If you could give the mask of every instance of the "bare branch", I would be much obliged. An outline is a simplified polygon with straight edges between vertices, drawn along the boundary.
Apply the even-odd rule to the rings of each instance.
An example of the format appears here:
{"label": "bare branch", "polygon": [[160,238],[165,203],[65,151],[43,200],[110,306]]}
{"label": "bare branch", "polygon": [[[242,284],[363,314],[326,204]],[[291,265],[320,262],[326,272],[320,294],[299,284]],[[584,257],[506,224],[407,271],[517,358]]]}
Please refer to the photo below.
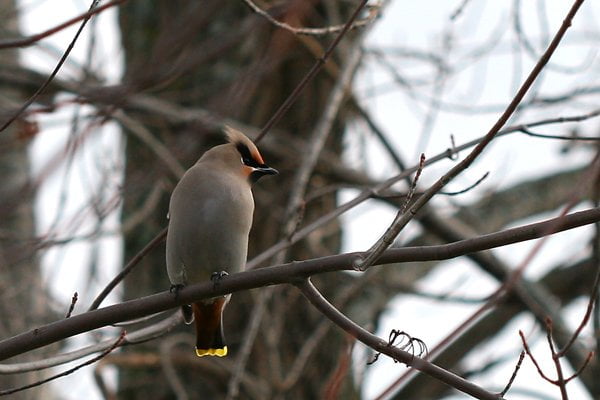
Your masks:
{"label": "bare branch", "polygon": [[444,195],[449,196],[455,196],[466,193],[467,192],[473,189],[483,182],[488,176],[489,175],[489,171],[488,171],[480,178],[474,183],[466,188],[463,189],[455,192],[449,192],[441,191],[438,193]]}
{"label": "bare branch", "polygon": [[[72,40],[67,49],[63,54],[55,68],[42,85],[9,119],[0,126],[0,132],[2,132],[26,110],[49,85],[57,74],[68,57],[81,33],[92,15],[91,14],[85,17],[78,30]],[[90,11],[94,9],[99,1],[100,0],[93,0],[90,7]]]}
{"label": "bare branch", "polygon": [[600,141],[600,138],[596,137],[586,137],[576,136],[554,135],[542,134],[533,132],[529,129],[524,127],[519,130],[528,136],[540,138],[551,139],[565,140],[574,141]]}
{"label": "bare branch", "polygon": [[484,399],[497,400],[501,398],[499,395],[489,392],[478,386],[411,353],[390,345],[385,341],[362,328],[336,309],[333,305],[329,303],[313,285],[308,278],[295,284],[305,296],[322,314],[349,334],[373,349],[435,378],[440,380],[456,389],[468,394],[479,399]]}
{"label": "bare branch", "polygon": [[123,269],[103,290],[94,300],[88,310],[89,311],[97,309],[102,302],[108,295],[133,269],[143,258],[152,249],[166,238],[167,228],[165,228],[153,238],[136,256],[131,259]]}
{"label": "bare branch", "polygon": [[595,354],[594,352],[589,352],[588,355],[582,364],[578,369],[577,371],[572,374],[573,375],[569,377],[564,380],[565,384],[566,384],[572,380],[580,376],[583,371],[588,365],[589,363],[592,359]]}
{"label": "bare branch", "polygon": [[361,0],[359,4],[340,32],[325,51],[321,57],[317,59],[315,63],[294,90],[287,98],[267,122],[259,134],[254,140],[257,144],[266,134],[279,120],[287,111],[295,101],[306,86],[314,77],[318,73],[339,43],[343,37],[348,31],[360,12],[366,4],[368,0]]}
{"label": "bare branch", "polygon": [[508,382],[504,388],[500,393],[500,397],[504,397],[509,390],[513,383],[519,371],[525,356],[525,351],[521,351],[513,372]]}
{"label": "bare branch", "polygon": [[415,192],[417,184],[425,163],[425,158],[424,154],[421,154],[419,165],[406,198],[402,206],[399,210],[392,223],[385,232],[380,239],[376,241],[367,252],[368,256],[356,265],[356,269],[360,271],[364,271],[369,268],[392,243],[405,225],[403,217],[405,214],[408,206]]}
{"label": "bare branch", "polygon": [[[301,35],[308,35],[319,36],[338,32],[344,29],[346,25],[337,25],[320,28],[299,28],[293,27],[286,23],[278,21],[267,12],[262,9],[251,0],[242,0],[246,5],[259,15],[263,17],[272,24],[278,27],[286,30],[294,34]],[[352,23],[349,29],[353,29],[364,26],[372,22],[378,15],[379,4],[369,7],[369,13],[366,18],[357,20],[356,22]]]}
{"label": "bare branch", "polygon": [[[552,41],[525,81],[521,86],[517,93],[505,110],[479,144],[472,150],[470,154],[438,180],[425,192],[415,202],[409,212],[403,214],[401,218],[395,223],[398,231],[404,228],[416,213],[420,209],[449,182],[455,178],[460,173],[468,168],[484,149],[495,137],[514,112],[547,63],[559,44],[570,25],[572,20],[583,2],[583,0],[576,0],[569,11],[557,33]],[[361,260],[358,265],[362,264]]]}
{"label": "bare branch", "polygon": [[65,318],[69,318],[71,315],[75,307],[76,303],[78,299],[78,294],[79,293],[75,292],[72,297],[72,299],[67,313],[65,317]]}
{"label": "bare branch", "polygon": [[[202,299],[254,288],[278,284],[291,283],[316,274],[346,270],[352,270],[352,265],[366,254],[360,253],[348,253],[338,255],[280,265],[232,274],[222,279],[217,287],[210,282],[187,286],[179,291],[176,298],[168,291],[87,312],[31,330],[0,342],[0,360],[38,348],[65,338],[105,326],[167,310]],[[449,259],[474,252],[532,239],[600,221],[600,209],[596,208],[533,224],[444,245],[387,249],[376,262],[380,264],[417,261]]]}
{"label": "bare branch", "polygon": [[519,333],[523,346],[524,350],[529,357],[532,361],[539,375],[545,380],[550,383],[554,384],[557,382],[556,381],[552,379],[545,375],[545,374],[538,363],[536,359],[533,355],[530,349],[526,339],[523,332],[519,329]]}
{"label": "bare branch", "polygon": [[[21,373],[41,370],[50,368],[65,364],[82,358],[92,354],[104,351],[112,346],[114,342],[114,337],[76,350],[61,354],[56,355],[48,358],[29,362],[6,364],[0,364],[0,374],[4,375]],[[140,343],[159,337],[167,333],[182,322],[182,317],[178,310],[168,317],[156,323],[129,333],[121,345]]]}
{"label": "bare branch", "polygon": [[42,385],[56,379],[69,375],[86,366],[94,363],[105,357],[122,343],[125,337],[126,332],[122,330],[122,333],[114,344],[98,356],[91,359],[72,368],[68,370],[40,381],[36,382],[17,388],[9,389],[0,391],[0,396],[3,396],[16,393],[25,390]]}
{"label": "bare branch", "polygon": [[128,0],[113,0],[101,6],[91,9],[85,13],[79,15],[43,32],[22,38],[14,39],[6,39],[0,40],[0,49],[19,47],[21,48],[30,46],[41,40],[54,34],[84,19],[88,19],[92,16],[100,13],[111,7],[117,6],[127,1]]}

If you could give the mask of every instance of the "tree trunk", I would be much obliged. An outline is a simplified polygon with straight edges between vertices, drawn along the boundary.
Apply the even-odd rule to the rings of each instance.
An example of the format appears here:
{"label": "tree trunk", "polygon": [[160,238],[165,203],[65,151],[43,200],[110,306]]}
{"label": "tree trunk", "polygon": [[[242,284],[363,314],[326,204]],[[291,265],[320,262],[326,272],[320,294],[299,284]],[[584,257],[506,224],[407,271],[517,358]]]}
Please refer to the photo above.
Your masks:
{"label": "tree trunk", "polygon": [[[51,321],[54,314],[49,310],[47,293],[42,285],[38,259],[29,244],[36,233],[34,224],[33,201],[34,193],[29,189],[30,175],[28,148],[30,139],[36,132],[35,124],[20,118],[0,135],[0,174],[3,180],[0,189],[0,279],[2,283],[0,307],[0,337],[7,338]],[[25,94],[8,85],[0,84],[0,116],[2,121],[25,100]],[[43,371],[31,373],[10,375],[0,375],[0,389],[4,390],[23,386],[40,380],[47,376],[48,372]],[[5,22],[0,33],[0,39],[14,36],[18,31],[17,10],[13,1],[3,2],[0,17]],[[17,398],[24,399],[53,399],[53,391],[50,386],[44,385],[39,387],[20,392]],[[2,64],[18,67],[19,61],[17,51],[12,49],[2,49]],[[41,352],[22,355],[10,361],[21,362],[37,360],[40,356],[56,350],[56,345]]]}
{"label": "tree trunk", "polygon": [[[238,3],[211,1],[196,3],[176,1],[155,3],[127,2],[120,10],[120,21],[126,57],[126,89],[133,92],[152,90],[157,96],[177,104],[203,108],[216,118],[226,117],[260,128],[292,91],[316,60],[311,48],[327,45],[333,38],[301,38],[277,28]],[[293,381],[283,382],[301,348],[323,319],[293,287],[280,287],[273,290],[245,373],[253,383],[262,382],[259,398],[287,398],[320,399],[333,377],[342,377],[344,398],[356,398],[358,391],[346,370],[339,371],[339,362],[348,355],[349,343],[339,332],[330,331],[309,360],[308,366]],[[159,204],[151,215],[125,236],[126,259],[132,258],[165,224],[169,194],[177,181],[156,161],[151,151],[137,139],[128,136],[124,213],[124,220],[141,208],[154,186],[167,181]],[[268,163],[280,170],[280,176],[260,181],[254,188],[256,208],[250,242],[249,259],[280,239],[283,214],[302,152],[296,149],[296,159],[284,158],[286,142],[279,140],[280,151],[263,153]],[[176,370],[182,377],[188,394],[202,393],[202,398],[223,398],[227,390],[228,377],[239,350],[254,302],[253,294],[241,293],[234,295],[225,313],[225,327],[231,355],[225,360],[198,360],[198,367],[187,365]],[[201,124],[172,125],[154,116],[142,113],[134,115],[160,139],[185,168],[190,167],[206,149],[223,141],[215,128]],[[276,128],[287,132],[298,139],[307,139],[311,134],[325,105],[333,80],[323,72],[307,88]],[[120,369],[120,399],[169,398],[173,395],[163,372],[156,369]],[[125,283],[125,298],[132,298],[167,289],[169,285],[164,263],[164,247],[160,247]],[[340,228],[334,222],[291,248],[288,253],[289,259],[301,259],[337,253],[340,245]],[[327,25],[328,19],[319,2],[290,1],[270,11],[277,19],[296,25]],[[304,211],[303,222],[307,222],[337,205],[335,191],[309,203]],[[225,366],[228,372],[219,380],[202,373],[205,362]],[[335,128],[327,144],[330,149],[339,150],[343,128],[341,122]],[[325,294],[330,294],[340,280],[333,281],[326,278],[315,280]],[[327,179],[313,177],[309,184],[308,193],[327,185]],[[240,398],[253,398],[248,385],[242,384]],[[145,347],[144,351],[156,351],[159,344],[152,342]],[[185,351],[194,352],[191,335]],[[128,350],[133,353],[142,351],[141,345]],[[342,8],[341,12],[344,16],[350,11]],[[189,326],[183,330],[191,334]]]}

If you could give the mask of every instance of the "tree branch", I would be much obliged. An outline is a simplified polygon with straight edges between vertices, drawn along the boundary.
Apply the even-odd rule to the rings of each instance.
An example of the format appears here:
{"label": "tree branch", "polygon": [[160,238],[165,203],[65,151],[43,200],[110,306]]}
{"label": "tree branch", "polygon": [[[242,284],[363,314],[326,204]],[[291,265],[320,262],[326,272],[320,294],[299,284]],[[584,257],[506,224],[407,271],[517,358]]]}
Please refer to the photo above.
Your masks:
{"label": "tree branch", "polygon": [[[255,288],[279,284],[292,283],[316,274],[346,270],[353,270],[353,265],[366,254],[355,252],[296,262],[232,274],[221,280],[216,287],[211,281],[186,287],[178,292],[177,297],[167,291],[76,315],[26,332],[0,342],[0,361],[78,334],[120,322],[137,318],[167,310],[202,299]],[[449,259],[474,252],[541,237],[551,234],[600,221],[600,207],[541,222],[443,245],[389,249],[376,261],[378,264]]]}
{"label": "tree branch", "polygon": [[[35,361],[5,364],[0,364],[0,375],[22,373],[41,370],[50,368],[80,359],[94,353],[103,352],[114,344],[115,338],[110,338],[100,342],[71,351]],[[179,325],[183,320],[181,313],[178,311],[165,318],[153,324],[128,333],[124,340],[118,346],[123,346],[129,344],[134,344],[147,341],[161,336],[172,330],[175,326]]]}
{"label": "tree branch", "polygon": [[[464,159],[452,168],[440,178],[427,190],[417,199],[410,209],[394,222],[394,226],[395,230],[399,231],[404,228],[418,211],[429,202],[429,200],[443,188],[447,184],[462,172],[468,168],[478,156],[482,153],[485,148],[496,136],[514,112],[547,63],[554,52],[570,26],[572,20],[583,2],[583,0],[576,0],[572,6],[552,41],[542,56],[538,61],[507,107],[482,140]],[[368,265],[364,266],[366,260],[359,260],[357,264],[357,269],[366,269]]]}
{"label": "tree branch", "polygon": [[381,353],[388,355],[394,359],[414,368],[443,382],[461,391],[479,399],[484,399],[497,400],[501,398],[499,395],[489,392],[474,384],[409,352],[400,349],[383,340],[377,336],[372,334],[356,324],[328,302],[314,286],[308,278],[296,284],[296,285],[310,302],[325,316],[345,331],[366,345]]}
{"label": "tree branch", "polygon": [[306,86],[321,69],[341,40],[349,30],[368,0],[361,0],[359,4],[340,32],[325,51],[323,55],[316,60],[315,63],[288,97],[267,122],[259,134],[254,140],[257,144],[266,134],[281,118],[293,104]]}
{"label": "tree branch", "polygon": [[21,38],[0,40],[0,49],[4,49],[17,47],[21,47],[21,48],[30,46],[37,42],[62,30],[82,20],[87,19],[96,14],[98,14],[109,8],[110,8],[121,4],[128,0],[114,0],[92,9],[84,13],[70,19],[58,25],[43,32],[25,37]]}
{"label": "tree branch", "polygon": [[[84,18],[80,26],[69,45],[52,72],[43,83],[29,99],[0,126],[0,132],[2,132],[24,112],[37,98],[50,84],[59,71],[71,52],[74,46],[85,26],[92,16],[92,13]],[[93,0],[89,9],[91,12],[96,7],[99,0]]]}
{"label": "tree branch", "polygon": [[[345,28],[345,25],[336,25],[318,28],[294,27],[284,22],[281,22],[272,17],[269,13],[262,9],[251,0],[242,0],[246,5],[256,13],[264,18],[272,24],[278,27],[286,30],[294,34],[301,35],[308,35],[319,36],[338,32]],[[377,17],[379,6],[375,5],[370,8],[370,12],[366,18],[357,20],[356,22],[352,23],[349,29],[353,29],[367,25]]]}

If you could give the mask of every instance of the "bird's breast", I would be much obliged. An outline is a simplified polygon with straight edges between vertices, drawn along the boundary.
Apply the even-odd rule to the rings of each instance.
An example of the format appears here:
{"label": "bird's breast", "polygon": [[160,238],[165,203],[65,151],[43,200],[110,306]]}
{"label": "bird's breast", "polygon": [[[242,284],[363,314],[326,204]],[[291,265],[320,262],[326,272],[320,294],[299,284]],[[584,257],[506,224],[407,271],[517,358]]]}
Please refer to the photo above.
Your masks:
{"label": "bird's breast", "polygon": [[[170,207],[169,234],[167,240],[167,251],[170,264],[181,263],[185,271],[187,284],[209,279],[212,272],[222,271],[235,272],[244,268],[246,262],[249,232],[251,227],[254,204],[249,185],[233,185],[217,180],[211,185],[191,188],[192,190],[180,191],[179,184],[172,196]],[[173,271],[173,265],[168,265],[169,271]]]}

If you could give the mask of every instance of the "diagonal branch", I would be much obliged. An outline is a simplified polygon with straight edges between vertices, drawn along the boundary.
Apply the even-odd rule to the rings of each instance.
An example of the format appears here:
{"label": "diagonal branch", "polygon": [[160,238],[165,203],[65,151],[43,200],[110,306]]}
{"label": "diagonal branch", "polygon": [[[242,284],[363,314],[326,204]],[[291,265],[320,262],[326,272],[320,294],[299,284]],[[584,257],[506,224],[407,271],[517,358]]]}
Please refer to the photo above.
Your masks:
{"label": "diagonal branch", "polygon": [[359,4],[340,32],[325,51],[323,55],[316,60],[315,63],[294,90],[266,123],[259,134],[254,140],[257,144],[266,134],[282,117],[292,105],[309,82],[316,76],[339,43],[344,36],[349,30],[368,0],[361,0]]}
{"label": "diagonal branch", "polygon": [[[26,362],[0,364],[0,375],[16,374],[42,370],[65,364],[82,358],[95,353],[103,352],[113,346],[115,339],[110,338],[93,344],[71,351],[55,355],[44,359]],[[134,344],[147,341],[161,336],[169,332],[181,323],[183,320],[181,313],[178,311],[165,318],[151,325],[132,331],[128,331],[127,336],[118,346]]]}
{"label": "diagonal branch", "polygon": [[42,32],[22,38],[14,39],[8,39],[0,40],[0,49],[19,47],[27,47],[72,25],[82,20],[87,19],[96,14],[98,14],[109,8],[120,5],[128,0],[114,0],[95,8],[91,8],[86,12],[70,19],[54,27]]}
{"label": "diagonal branch", "polygon": [[[496,136],[517,108],[545,66],[563,38],[567,30],[571,25],[572,20],[580,7],[583,3],[583,0],[575,0],[572,6],[559,29],[543,55],[538,61],[512,100],[498,119],[481,141],[463,160],[451,169],[437,181],[415,201],[414,205],[397,220],[394,223],[395,230],[399,231],[405,227],[419,210],[428,203],[430,199],[442,189],[447,184],[463,171],[466,170]],[[357,267],[361,270],[368,268],[369,264],[365,264],[365,260],[359,260]]]}
{"label": "diagonal branch", "polygon": [[349,334],[375,350],[437,379],[461,391],[479,399],[484,399],[497,400],[501,398],[499,395],[489,392],[482,388],[472,383],[417,356],[410,352],[405,351],[391,345],[377,336],[372,334],[355,323],[329,303],[314,286],[308,278],[295,284],[306,298],[325,316]]}
{"label": "diagonal branch", "polygon": [[[28,100],[5,122],[0,127],[0,132],[4,131],[7,127],[19,117],[37,98],[50,84],[59,71],[71,52],[85,26],[92,16],[90,13],[82,22],[71,42],[52,72],[44,82]],[[99,0],[93,0],[89,9],[91,11],[95,9]]]}
{"label": "diagonal branch", "polygon": [[112,345],[97,356],[78,365],[65,371],[47,378],[40,381],[34,382],[21,387],[9,389],[4,390],[0,391],[0,396],[4,396],[22,391],[45,384],[56,379],[69,375],[75,372],[84,367],[92,364],[100,360],[106,356],[119,346],[124,340],[126,336],[126,332],[122,331],[119,337]]}
{"label": "diagonal branch", "polygon": [[[316,36],[329,34],[338,32],[345,28],[345,25],[336,25],[320,28],[316,28],[294,27],[284,22],[279,21],[271,16],[269,13],[262,9],[251,0],[241,0],[256,13],[264,18],[272,24],[278,27],[286,30],[294,34],[301,35],[312,35]],[[350,29],[353,29],[367,25],[377,17],[379,5],[375,5],[370,8],[368,16],[364,19],[360,19],[350,25]]]}
{"label": "diagonal branch", "polygon": [[[232,274],[221,280],[218,286],[210,282],[191,285],[179,291],[176,297],[168,291],[156,294],[91,311],[36,328],[8,339],[0,341],[0,361],[78,334],[120,322],[134,319],[171,309],[203,299],[255,288],[295,282],[316,274],[346,270],[352,270],[352,265],[364,256],[364,252],[343,254],[296,262]],[[479,251],[536,238],[600,221],[600,207],[537,223],[439,246],[406,247],[386,250],[377,262],[381,264],[391,263],[448,259]]]}

